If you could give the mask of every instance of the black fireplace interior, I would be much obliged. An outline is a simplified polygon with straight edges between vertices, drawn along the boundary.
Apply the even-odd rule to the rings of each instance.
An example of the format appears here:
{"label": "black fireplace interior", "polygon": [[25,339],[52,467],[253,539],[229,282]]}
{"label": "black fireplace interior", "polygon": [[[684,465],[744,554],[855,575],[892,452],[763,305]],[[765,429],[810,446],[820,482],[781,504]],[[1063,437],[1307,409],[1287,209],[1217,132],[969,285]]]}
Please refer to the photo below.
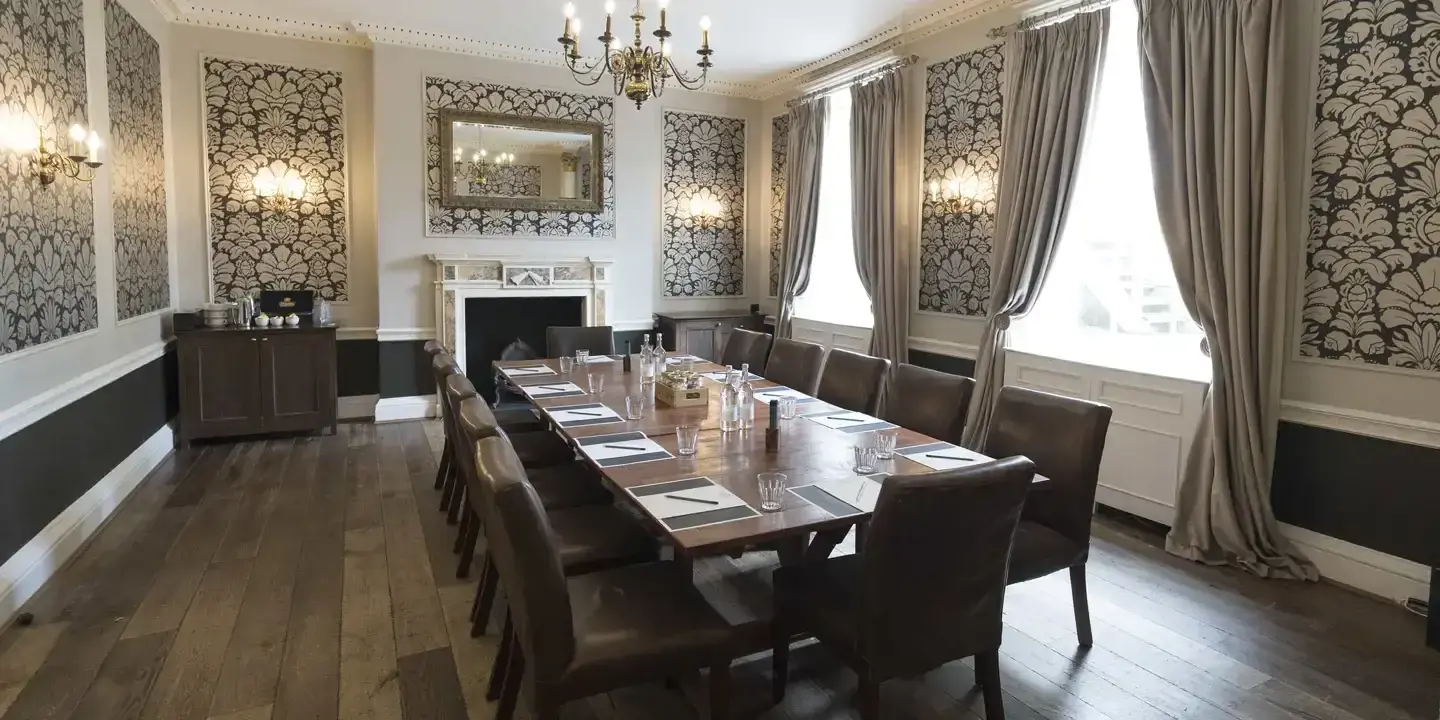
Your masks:
{"label": "black fireplace interior", "polygon": [[466,374],[482,396],[491,402],[496,402],[495,385],[491,365],[511,343],[518,339],[530,346],[539,357],[546,354],[545,329],[551,326],[577,326],[583,324],[583,297],[498,297],[493,298],[469,298],[465,300]]}

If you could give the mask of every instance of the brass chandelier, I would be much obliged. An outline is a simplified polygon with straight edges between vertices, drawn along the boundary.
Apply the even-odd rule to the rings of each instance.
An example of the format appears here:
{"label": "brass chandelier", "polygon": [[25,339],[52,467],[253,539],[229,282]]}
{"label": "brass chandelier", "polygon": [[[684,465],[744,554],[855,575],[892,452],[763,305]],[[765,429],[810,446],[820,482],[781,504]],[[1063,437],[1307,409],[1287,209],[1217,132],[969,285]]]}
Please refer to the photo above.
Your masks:
{"label": "brass chandelier", "polygon": [[[488,184],[487,174],[487,168],[497,171],[504,166],[512,165],[515,161],[514,153],[503,152],[499,153],[492,159],[486,149],[482,148],[473,154],[471,161],[474,168],[473,175],[467,179],[475,184],[484,185]],[[454,158],[457,164],[462,160],[462,148],[456,147],[454,151]]]}
{"label": "brass chandelier", "polygon": [[574,4],[566,4],[564,33],[559,40],[566,63],[578,82],[586,87],[596,85],[608,73],[613,76],[615,94],[632,99],[638,109],[650,97],[660,97],[671,79],[687,90],[697,90],[706,85],[712,52],[709,45],[710,20],[708,16],[701,19],[702,43],[696,54],[700,56],[698,75],[687,75],[679,69],[671,58],[673,46],[669,39],[672,35],[667,26],[667,9],[669,0],[659,0],[660,28],[652,33],[660,42],[657,50],[643,44],[642,35],[645,16],[638,0],[630,17],[634,24],[634,45],[627,46],[612,33],[612,21],[616,5],[614,0],[606,0],[606,31],[598,38],[604,49],[604,57],[585,60],[580,54],[578,38],[582,23],[576,18]]}

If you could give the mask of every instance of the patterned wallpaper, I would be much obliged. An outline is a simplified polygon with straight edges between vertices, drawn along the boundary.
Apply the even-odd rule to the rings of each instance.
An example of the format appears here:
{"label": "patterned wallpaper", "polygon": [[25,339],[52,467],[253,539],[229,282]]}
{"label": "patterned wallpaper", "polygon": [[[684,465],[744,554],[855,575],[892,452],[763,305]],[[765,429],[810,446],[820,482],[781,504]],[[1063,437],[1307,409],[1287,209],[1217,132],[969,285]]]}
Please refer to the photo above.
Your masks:
{"label": "patterned wallpaper", "polygon": [[160,51],[157,41],[115,0],[105,1],[107,75],[110,117],[110,165],[115,238],[117,319],[122,320],[167,308],[170,304],[168,238]]}
{"label": "patterned wallpaper", "polygon": [[1440,14],[1433,2],[1326,0],[1323,13],[1310,223],[1300,349],[1303,355],[1346,362],[1440,371]]}
{"label": "patterned wallpaper", "polygon": [[[740,296],[744,293],[745,121],[741,119],[671,111],[664,112],[664,154],[665,158],[662,265],[663,295],[668,297]],[[720,221],[711,227],[701,227],[690,218],[689,202],[696,194],[705,194],[718,200],[722,207]]]}
{"label": "patterned wallpaper", "polygon": [[540,197],[542,193],[542,170],[540,166],[532,165],[504,165],[491,168],[485,172],[486,183],[475,182],[475,164],[468,161],[454,161],[457,191],[466,183],[464,193],[474,196],[507,197]]}
{"label": "patterned wallpaper", "polygon": [[788,159],[788,137],[790,125],[790,115],[786,113],[772,119],[771,209],[769,247],[769,276],[768,297],[778,297],[779,293],[784,229]]}
{"label": "patterned wallpaper", "polygon": [[[340,72],[205,57],[203,61],[206,111],[206,154],[210,211],[209,231],[213,297],[228,299],[241,292],[269,289],[309,288],[325,299],[348,300],[348,228],[344,102]],[[279,160],[299,172],[307,184],[304,196],[296,206],[284,212],[257,201],[251,181],[257,170]]]}
{"label": "patterned wallpaper", "polygon": [[[440,236],[552,236],[613,237],[615,233],[614,172],[614,104],[611,98],[431,77],[425,79],[426,106],[426,226],[428,234]],[[604,124],[603,168],[604,210],[600,213],[557,211],[520,211],[441,207],[441,176],[438,114],[442,108],[483,111],[528,117],[540,117],[595,122]]]}
{"label": "patterned wallpaper", "polygon": [[[993,185],[998,177],[1002,111],[1001,80],[1003,54],[1001,46],[991,46],[931,65],[928,70],[924,149],[924,175],[926,182],[951,177],[957,168],[968,167]],[[920,249],[921,276],[919,310],[967,316],[985,316],[990,296],[990,259],[995,226],[995,203],[993,199],[974,209],[953,214],[927,199],[923,204]]]}
{"label": "patterned wallpaper", "polygon": [[[28,158],[12,152],[0,153],[0,357],[98,327],[92,185],[63,177],[48,187],[41,187],[30,171]],[[70,123],[88,123],[82,0],[0,0],[0,111],[21,112],[38,123],[47,137],[64,137]]]}

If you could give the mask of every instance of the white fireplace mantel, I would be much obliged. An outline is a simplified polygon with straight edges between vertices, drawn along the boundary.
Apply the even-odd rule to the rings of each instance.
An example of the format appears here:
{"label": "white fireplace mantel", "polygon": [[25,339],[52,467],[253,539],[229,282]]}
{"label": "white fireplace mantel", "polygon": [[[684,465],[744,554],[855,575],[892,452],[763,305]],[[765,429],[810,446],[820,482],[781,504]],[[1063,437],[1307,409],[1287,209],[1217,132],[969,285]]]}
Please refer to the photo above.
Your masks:
{"label": "white fireplace mantel", "polygon": [[436,265],[436,298],[440,341],[453,351],[458,362],[465,371],[465,299],[488,297],[582,297],[584,323],[591,326],[607,324],[607,305],[613,261],[606,259],[563,257],[526,257],[432,254],[427,257]]}

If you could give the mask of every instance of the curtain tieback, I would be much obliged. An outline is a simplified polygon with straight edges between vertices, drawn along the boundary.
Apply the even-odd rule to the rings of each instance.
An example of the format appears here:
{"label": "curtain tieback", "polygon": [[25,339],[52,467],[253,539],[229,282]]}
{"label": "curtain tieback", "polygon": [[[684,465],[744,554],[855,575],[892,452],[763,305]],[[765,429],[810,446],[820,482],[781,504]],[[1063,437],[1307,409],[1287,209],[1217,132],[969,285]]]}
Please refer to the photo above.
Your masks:
{"label": "curtain tieback", "polygon": [[1202,354],[1207,358],[1211,357],[1210,345],[1208,340],[1208,336],[1204,336],[1200,339],[1199,348]]}
{"label": "curtain tieback", "polygon": [[996,330],[1001,331],[1006,331],[1010,328],[1011,322],[1010,316],[1007,314],[996,315],[993,321],[995,325]]}

